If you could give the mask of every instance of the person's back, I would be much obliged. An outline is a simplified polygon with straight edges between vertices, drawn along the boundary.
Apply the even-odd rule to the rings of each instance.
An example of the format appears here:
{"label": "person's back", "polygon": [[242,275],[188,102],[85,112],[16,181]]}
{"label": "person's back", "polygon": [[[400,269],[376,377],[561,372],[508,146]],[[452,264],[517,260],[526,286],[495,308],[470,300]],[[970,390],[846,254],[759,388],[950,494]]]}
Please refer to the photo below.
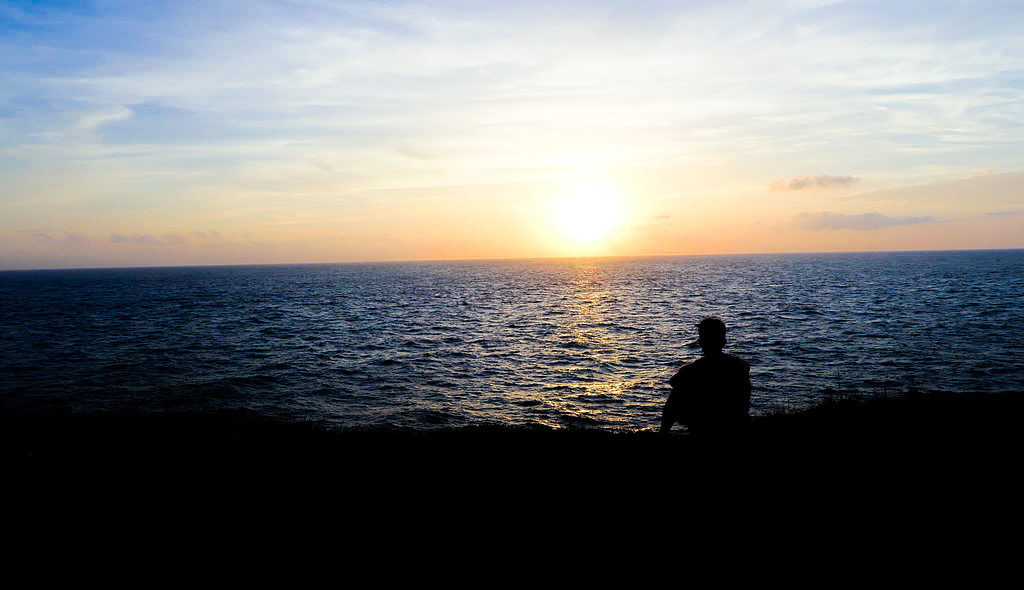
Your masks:
{"label": "person's back", "polygon": [[721,352],[725,342],[725,324],[716,318],[707,318],[699,324],[699,341],[705,356],[682,367],[670,380],[672,392],[664,408],[661,431],[668,431],[676,421],[682,423],[696,433],[734,433],[749,424],[750,383],[748,363],[738,357]]}

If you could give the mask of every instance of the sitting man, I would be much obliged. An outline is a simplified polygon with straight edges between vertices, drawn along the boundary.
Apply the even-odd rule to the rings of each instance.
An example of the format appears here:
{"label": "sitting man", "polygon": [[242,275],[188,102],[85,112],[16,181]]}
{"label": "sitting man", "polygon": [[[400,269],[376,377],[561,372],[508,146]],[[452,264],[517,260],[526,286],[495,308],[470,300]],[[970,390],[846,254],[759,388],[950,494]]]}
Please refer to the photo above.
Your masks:
{"label": "sitting man", "polygon": [[698,324],[698,342],[704,354],[701,358],[683,366],[670,380],[672,391],[664,407],[660,432],[668,432],[677,421],[684,424],[695,434],[740,434],[749,423],[749,410],[751,387],[749,376],[749,364],[736,356],[722,353],[726,342],[726,327],[723,321],[716,318],[706,318]]}

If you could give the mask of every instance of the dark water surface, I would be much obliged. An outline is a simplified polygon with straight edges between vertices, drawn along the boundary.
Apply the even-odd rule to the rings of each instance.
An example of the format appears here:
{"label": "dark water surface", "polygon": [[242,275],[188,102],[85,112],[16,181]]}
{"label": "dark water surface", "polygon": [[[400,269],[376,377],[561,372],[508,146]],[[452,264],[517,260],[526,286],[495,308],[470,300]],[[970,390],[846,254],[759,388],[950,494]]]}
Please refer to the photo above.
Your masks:
{"label": "dark water surface", "polygon": [[864,395],[906,390],[1024,391],[1024,250],[1003,251],[716,256],[30,271],[0,272],[0,405],[7,407],[59,406],[70,410],[247,408],[270,415],[352,427],[389,425],[427,428],[486,422],[592,426],[629,429],[656,427],[671,375],[679,364],[699,356],[693,324],[706,315],[721,315],[730,327],[728,351],[748,359],[752,366],[754,412],[821,401],[826,387]]}

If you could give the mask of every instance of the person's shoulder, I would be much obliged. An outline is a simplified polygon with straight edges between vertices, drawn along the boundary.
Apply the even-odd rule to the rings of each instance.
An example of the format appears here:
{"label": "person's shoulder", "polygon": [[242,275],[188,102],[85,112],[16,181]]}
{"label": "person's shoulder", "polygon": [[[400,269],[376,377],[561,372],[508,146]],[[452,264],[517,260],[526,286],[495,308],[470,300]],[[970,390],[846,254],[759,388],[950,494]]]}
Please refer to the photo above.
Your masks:
{"label": "person's shoulder", "polygon": [[699,358],[689,362],[682,365],[678,371],[678,373],[683,373],[692,372],[700,369],[703,363],[704,357]]}
{"label": "person's shoulder", "polygon": [[710,372],[714,372],[719,365],[719,360],[706,356],[702,356],[684,365],[679,370],[679,375],[690,375],[696,378],[701,378]]}
{"label": "person's shoulder", "polygon": [[688,378],[689,375],[693,375],[697,371],[699,371],[699,363],[701,359],[696,359],[696,360],[683,364],[676,372],[670,380],[673,385],[677,384],[682,380]]}
{"label": "person's shoulder", "polygon": [[730,354],[724,354],[723,356],[728,360],[726,361],[738,367],[741,367],[749,370],[750,366],[748,362],[741,358],[737,356]]}
{"label": "person's shoulder", "polygon": [[682,368],[693,367],[698,366],[704,359],[703,355],[682,365]]}

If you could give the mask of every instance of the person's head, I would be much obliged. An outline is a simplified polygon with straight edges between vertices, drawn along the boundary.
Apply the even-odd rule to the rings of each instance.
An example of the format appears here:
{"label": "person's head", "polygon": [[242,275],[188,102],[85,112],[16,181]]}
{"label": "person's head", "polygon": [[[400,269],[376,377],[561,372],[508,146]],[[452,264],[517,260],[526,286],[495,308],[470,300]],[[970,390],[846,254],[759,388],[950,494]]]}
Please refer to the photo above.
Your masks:
{"label": "person's head", "polygon": [[723,321],[716,317],[709,317],[704,319],[697,325],[698,329],[698,343],[705,353],[712,352],[719,352],[724,348],[726,341],[726,327]]}

